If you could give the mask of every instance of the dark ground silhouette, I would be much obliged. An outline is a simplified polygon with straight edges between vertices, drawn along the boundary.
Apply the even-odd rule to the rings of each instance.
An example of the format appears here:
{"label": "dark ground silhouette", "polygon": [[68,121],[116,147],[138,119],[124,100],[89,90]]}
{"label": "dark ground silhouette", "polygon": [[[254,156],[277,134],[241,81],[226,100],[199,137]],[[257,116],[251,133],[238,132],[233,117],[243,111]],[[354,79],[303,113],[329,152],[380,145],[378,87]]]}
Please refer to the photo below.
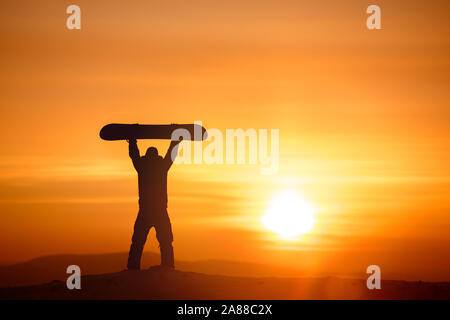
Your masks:
{"label": "dark ground silhouette", "polygon": [[[157,267],[147,268],[159,263],[159,256],[155,253],[146,252],[143,256],[142,271],[130,272],[117,272],[126,260],[126,253],[95,255],[61,255],[38,258],[24,263],[0,267],[0,299],[450,299],[450,282],[433,283],[413,281],[381,280],[382,290],[367,290],[366,279],[347,279],[336,277],[310,277],[298,276],[298,271],[271,266],[250,263],[214,260],[193,262],[180,261],[177,270],[163,269]],[[82,270],[81,290],[67,290],[66,280],[69,275],[64,272],[69,264],[78,264]],[[28,286],[4,288],[18,285]]]}
{"label": "dark ground silhouette", "polygon": [[37,286],[0,289],[0,299],[284,299],[450,299],[450,283],[424,283],[400,281],[382,281],[382,290],[367,290],[365,280],[343,279],[333,277],[319,278],[253,278],[233,277],[186,272],[157,266],[146,270],[133,272],[122,271],[122,272],[99,275],[83,276],[80,290],[68,290],[65,281],[57,281]]}

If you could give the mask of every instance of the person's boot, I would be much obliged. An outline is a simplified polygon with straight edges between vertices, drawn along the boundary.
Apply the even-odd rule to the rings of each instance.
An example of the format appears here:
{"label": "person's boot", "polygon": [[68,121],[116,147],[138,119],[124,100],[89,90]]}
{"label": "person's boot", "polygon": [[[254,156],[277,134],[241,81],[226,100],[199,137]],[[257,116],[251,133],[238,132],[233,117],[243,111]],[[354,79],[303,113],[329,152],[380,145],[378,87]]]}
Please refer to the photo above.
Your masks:
{"label": "person's boot", "polygon": [[160,245],[161,259],[161,266],[169,268],[174,269],[174,254],[172,245],[170,244],[171,245],[161,246]]}
{"label": "person's boot", "polygon": [[130,245],[130,249],[127,266],[127,270],[131,271],[131,270],[135,271],[139,271],[140,269],[140,262],[142,254],[143,248],[134,244]]}

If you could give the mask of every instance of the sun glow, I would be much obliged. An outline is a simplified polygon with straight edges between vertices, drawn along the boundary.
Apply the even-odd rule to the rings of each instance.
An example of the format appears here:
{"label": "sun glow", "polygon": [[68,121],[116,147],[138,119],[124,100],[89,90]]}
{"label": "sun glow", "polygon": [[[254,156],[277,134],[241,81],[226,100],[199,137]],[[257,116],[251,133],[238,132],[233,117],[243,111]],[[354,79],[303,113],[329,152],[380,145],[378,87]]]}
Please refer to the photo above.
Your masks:
{"label": "sun glow", "polygon": [[270,204],[265,214],[261,220],[265,228],[276,233],[284,239],[295,240],[297,236],[312,231],[315,221],[314,217],[315,209],[312,205],[305,200],[296,192],[292,190],[285,190],[276,195]]}

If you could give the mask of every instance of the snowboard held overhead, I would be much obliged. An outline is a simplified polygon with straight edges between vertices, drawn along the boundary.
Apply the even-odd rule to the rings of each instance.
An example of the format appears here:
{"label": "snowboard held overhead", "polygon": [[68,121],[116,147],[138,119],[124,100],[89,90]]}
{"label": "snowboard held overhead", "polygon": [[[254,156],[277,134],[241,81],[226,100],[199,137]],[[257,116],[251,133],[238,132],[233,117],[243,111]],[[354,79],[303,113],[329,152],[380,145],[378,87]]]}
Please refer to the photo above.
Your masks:
{"label": "snowboard held overhead", "polygon": [[159,125],[128,124],[127,124],[112,123],[104,126],[100,132],[100,137],[104,140],[112,141],[117,140],[144,139],[172,139],[172,133],[176,130],[180,130],[180,133],[183,133],[183,139],[188,140],[201,141],[206,139],[207,137],[206,129],[200,125],[196,124],[181,124]]}

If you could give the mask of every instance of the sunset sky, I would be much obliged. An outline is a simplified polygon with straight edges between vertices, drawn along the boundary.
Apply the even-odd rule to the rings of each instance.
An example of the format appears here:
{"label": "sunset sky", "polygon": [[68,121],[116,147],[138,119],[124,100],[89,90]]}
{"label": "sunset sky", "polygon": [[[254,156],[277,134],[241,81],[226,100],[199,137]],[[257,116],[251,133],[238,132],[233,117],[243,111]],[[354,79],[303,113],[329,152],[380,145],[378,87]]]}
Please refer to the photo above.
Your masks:
{"label": "sunset sky", "polygon": [[[126,141],[102,141],[98,134],[102,126],[110,122],[161,124],[202,122],[207,129],[279,129],[279,171],[274,175],[260,175],[260,165],[174,165],[168,175],[169,214],[173,222],[175,257],[182,260],[223,259],[287,266],[308,274],[322,273],[364,276],[367,265],[379,265],[383,275],[393,279],[450,281],[450,26],[448,1],[299,1],[230,0],[30,1],[19,0],[0,3],[0,105],[0,263],[14,262],[57,253],[98,253],[128,251],[137,210],[137,176],[129,158]],[[261,220],[275,194],[283,190],[294,190],[316,208],[313,231],[294,240],[286,240],[262,226]],[[82,30],[66,29],[66,6],[76,4],[81,7]],[[371,4],[380,5],[382,30],[366,29],[366,7]],[[142,153],[153,144],[164,154],[169,141],[138,141]],[[145,250],[158,251],[153,229]]]}

